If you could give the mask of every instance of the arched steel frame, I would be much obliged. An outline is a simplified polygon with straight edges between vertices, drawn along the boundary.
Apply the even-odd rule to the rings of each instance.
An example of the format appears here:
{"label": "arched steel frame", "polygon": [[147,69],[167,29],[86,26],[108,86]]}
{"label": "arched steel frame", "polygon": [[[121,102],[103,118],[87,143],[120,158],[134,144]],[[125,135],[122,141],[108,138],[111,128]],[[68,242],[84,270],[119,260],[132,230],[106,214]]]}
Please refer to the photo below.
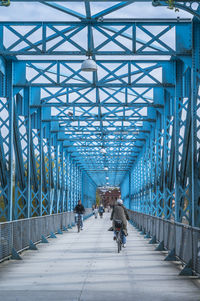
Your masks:
{"label": "arched steel frame", "polygon": [[[174,6],[194,14],[193,20],[187,19],[114,19],[104,18],[108,14],[136,1],[121,1],[98,13],[92,15],[89,1],[85,1],[85,16],[50,0],[42,3],[77,18],[79,21],[61,22],[0,22],[0,163],[0,217],[2,221],[55,213],[72,210],[78,199],[82,198],[86,206],[91,207],[94,201],[97,186],[104,186],[109,175],[109,185],[120,186],[123,200],[128,208],[160,217],[188,223],[194,226],[200,226],[199,166],[200,162],[200,91],[199,87],[200,43],[200,5],[193,6],[195,1],[174,1]],[[81,64],[86,55],[91,55],[96,61],[99,71],[91,75],[81,72]],[[154,1],[153,5],[167,5],[167,1]],[[106,155],[99,152],[102,147],[106,149]]]}

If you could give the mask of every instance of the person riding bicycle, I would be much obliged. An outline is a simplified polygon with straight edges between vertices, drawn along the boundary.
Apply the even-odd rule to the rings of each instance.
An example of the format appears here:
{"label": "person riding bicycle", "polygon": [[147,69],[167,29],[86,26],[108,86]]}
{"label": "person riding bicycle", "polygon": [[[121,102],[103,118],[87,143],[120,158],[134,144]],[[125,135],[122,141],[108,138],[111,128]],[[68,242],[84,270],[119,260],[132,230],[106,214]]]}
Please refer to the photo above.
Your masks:
{"label": "person riding bicycle", "polygon": [[93,213],[95,217],[96,220],[98,216],[98,207],[97,204],[93,210]]}
{"label": "person riding bicycle", "polygon": [[99,214],[101,218],[103,217],[104,209],[104,208],[103,204],[100,204],[99,209]]}
{"label": "person riding bicycle", "polygon": [[74,209],[74,213],[76,213],[75,217],[75,221],[77,224],[78,218],[79,213],[81,217],[81,230],[83,230],[83,215],[85,211],[85,209],[83,205],[81,204],[81,200],[79,200],[77,205],[76,205]]}
{"label": "person riding bicycle", "polygon": [[123,205],[123,200],[119,199],[118,198],[117,203],[113,208],[110,219],[113,221],[113,225],[114,235],[113,239],[115,240],[116,239],[115,224],[115,220],[119,220],[123,222],[122,223],[123,231],[122,230],[123,235],[122,239],[123,247],[126,247],[126,236],[128,235],[127,230],[127,220],[129,220],[130,219],[128,213],[126,209]]}

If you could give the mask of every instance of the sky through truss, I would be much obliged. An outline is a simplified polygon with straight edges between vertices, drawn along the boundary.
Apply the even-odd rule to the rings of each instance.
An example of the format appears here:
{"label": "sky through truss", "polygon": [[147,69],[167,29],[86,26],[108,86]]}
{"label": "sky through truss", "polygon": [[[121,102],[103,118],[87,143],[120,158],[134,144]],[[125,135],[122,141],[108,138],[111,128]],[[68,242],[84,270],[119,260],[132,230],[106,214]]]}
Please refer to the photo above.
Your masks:
{"label": "sky through truss", "polygon": [[[80,161],[82,165],[89,173],[99,186],[106,184],[106,176],[109,176],[108,184],[114,186],[119,185],[125,174],[136,159],[150,130],[148,126],[149,115],[147,107],[153,103],[154,94],[151,85],[162,84],[163,73],[162,66],[157,61],[149,62],[149,60],[169,60],[169,55],[161,56],[129,56],[128,59],[134,64],[123,63],[122,60],[127,59],[123,55],[117,54],[111,56],[105,55],[96,55],[95,60],[105,60],[99,62],[97,77],[90,74],[84,74],[79,72],[81,60],[85,59],[85,55],[78,54],[74,55],[27,55],[17,55],[18,60],[28,60],[26,64],[26,79],[33,86],[41,85],[41,104],[45,106],[51,110],[51,119],[59,125],[59,135],[65,135],[66,145]],[[1,21],[43,21],[72,22],[81,20],[78,18],[64,13],[40,3],[15,2],[8,8],[0,7]],[[191,18],[191,14],[181,11],[177,13],[164,7],[154,7],[149,3],[133,3],[105,16],[105,18],[132,18]],[[81,15],[86,16],[85,2],[68,2],[59,4],[72,10]],[[67,60],[67,63],[59,65],[61,71],[60,80],[73,86],[56,87],[50,84],[56,76],[58,67],[57,60]],[[92,2],[90,6],[92,16],[116,3]],[[172,28],[162,40],[171,49],[175,48],[174,32]],[[87,32],[81,31],[75,40],[83,49],[87,47],[86,42]],[[129,48],[131,28],[127,28],[124,37],[120,36],[119,42]],[[103,81],[105,86],[99,90],[86,87],[80,88],[80,84],[89,84]],[[93,31],[95,47],[103,43],[105,38],[101,33]],[[12,47],[14,36],[8,29],[5,36],[5,46]],[[128,68],[131,68],[131,81],[139,85],[133,89],[124,88],[128,81]],[[108,31],[112,36],[123,27],[111,26]],[[112,51],[117,49],[117,45],[105,45],[104,51]],[[140,39],[148,43],[147,33],[140,31]],[[48,69],[44,76],[38,75],[38,70],[44,70]],[[163,52],[166,47],[153,43],[156,50],[159,46]],[[106,148],[107,154],[103,155],[99,152],[102,147]],[[37,31],[31,42],[38,43]],[[22,25],[21,33],[25,34],[28,29]],[[142,58],[148,60],[145,62],[134,62]],[[144,71],[148,73],[140,79],[141,75]],[[66,94],[70,105],[66,106]],[[64,51],[67,44],[58,50]],[[161,28],[154,28],[154,34]],[[19,45],[15,50],[19,51]],[[37,62],[31,60],[43,60]],[[44,60],[54,60],[49,62]],[[77,88],[72,87],[77,84]],[[135,107],[130,106],[134,103]],[[105,171],[106,166],[109,170]],[[78,72],[73,74],[74,70]]]}

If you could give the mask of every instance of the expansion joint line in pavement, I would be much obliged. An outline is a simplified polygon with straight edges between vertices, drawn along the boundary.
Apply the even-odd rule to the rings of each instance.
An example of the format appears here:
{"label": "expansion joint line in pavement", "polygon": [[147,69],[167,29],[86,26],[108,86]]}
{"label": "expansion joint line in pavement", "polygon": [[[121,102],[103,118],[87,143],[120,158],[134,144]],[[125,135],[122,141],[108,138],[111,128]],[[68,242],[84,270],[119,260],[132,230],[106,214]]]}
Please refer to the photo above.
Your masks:
{"label": "expansion joint line in pavement", "polygon": [[[85,286],[87,282],[88,277],[91,271],[93,265],[96,258],[96,256],[93,256],[93,257],[90,262],[89,266],[86,273],[85,279],[84,279],[82,287],[79,298],[78,297],[78,301],[81,301],[81,297],[84,290]],[[97,255],[98,253],[98,247],[100,243],[102,234],[103,234],[103,230],[104,228],[103,226],[100,233],[101,234],[97,236],[95,244],[94,253],[95,254]]]}

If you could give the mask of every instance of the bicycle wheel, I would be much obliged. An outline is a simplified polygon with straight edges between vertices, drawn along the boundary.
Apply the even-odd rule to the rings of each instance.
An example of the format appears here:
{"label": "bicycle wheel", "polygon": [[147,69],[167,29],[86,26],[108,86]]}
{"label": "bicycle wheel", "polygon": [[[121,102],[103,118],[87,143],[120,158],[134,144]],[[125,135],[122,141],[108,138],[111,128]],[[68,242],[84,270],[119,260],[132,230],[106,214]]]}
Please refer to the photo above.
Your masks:
{"label": "bicycle wheel", "polygon": [[80,228],[82,227],[80,227],[81,223],[80,218],[79,216],[78,219],[77,226],[78,232],[80,232]]}
{"label": "bicycle wheel", "polygon": [[118,253],[120,253],[121,247],[121,242],[119,232],[117,232],[116,235],[117,249]]}
{"label": "bicycle wheel", "polygon": [[121,243],[119,239],[117,243],[118,247],[118,253],[120,253],[121,249]]}

